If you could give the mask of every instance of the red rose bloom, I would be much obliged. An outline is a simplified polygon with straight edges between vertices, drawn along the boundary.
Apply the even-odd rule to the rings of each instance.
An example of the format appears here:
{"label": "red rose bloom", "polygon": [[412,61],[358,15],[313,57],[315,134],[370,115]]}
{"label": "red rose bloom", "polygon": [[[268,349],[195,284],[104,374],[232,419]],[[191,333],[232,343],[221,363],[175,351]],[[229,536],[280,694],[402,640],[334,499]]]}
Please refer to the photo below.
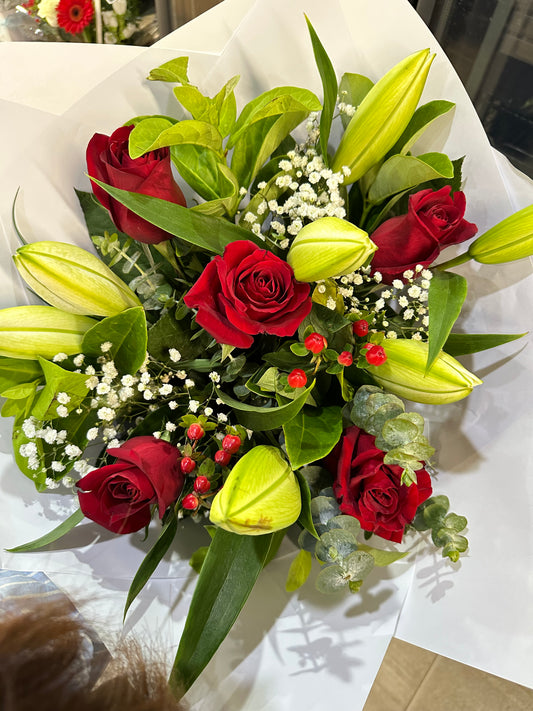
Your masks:
{"label": "red rose bloom", "polygon": [[401,483],[402,468],[396,465],[387,465],[383,464],[384,452],[375,446],[375,437],[355,426],[346,429],[343,437],[327,461],[328,466],[336,477],[333,488],[342,512],[358,519],[363,529],[395,542],[401,542],[405,526],[413,521],[418,508],[432,493],[430,476],[424,468],[417,471],[417,482],[407,486]]}
{"label": "red rose bloom", "polygon": [[157,503],[161,519],[167,507],[175,501],[183,486],[184,476],[180,467],[180,454],[177,448],[164,441],[151,436],[133,437],[120,447],[109,449],[108,453],[117,458],[117,462],[94,470],[82,478],[77,485],[80,490],[78,494],[81,509],[85,516],[113,532],[124,534],[139,530],[147,525],[151,518],[151,506]]}
{"label": "red rose bloom", "polygon": [[[185,205],[185,199],[181,190],[174,180],[172,173],[169,148],[163,148],[152,151],[136,159],[130,158],[128,150],[128,138],[134,126],[123,126],[114,131],[110,137],[97,133],[91,139],[87,147],[86,156],[89,175],[113,187],[156,197],[181,205]],[[171,239],[172,235],[141,218],[114,199],[100,187],[92,183],[93,191],[96,198],[110,213],[112,219],[118,229],[137,241],[154,244]]]}
{"label": "red rose bloom", "polygon": [[92,0],[60,0],[56,9],[58,26],[68,33],[75,34],[82,32],[84,28],[88,26],[92,20],[94,15],[94,10]]}
{"label": "red rose bloom", "polygon": [[223,257],[217,256],[207,265],[200,277],[183,299],[189,308],[198,308],[196,320],[217,342],[247,349],[253,344],[253,336],[261,332],[281,336],[292,336],[302,321],[311,311],[310,284],[296,281],[292,269],[289,264],[272,253],[258,247],[249,240],[231,242],[225,249]]}
{"label": "red rose bloom", "polygon": [[371,235],[371,239],[379,247],[372,260],[372,270],[381,272],[386,283],[391,283],[393,279],[402,277],[404,271],[412,269],[418,264],[426,267],[435,261],[441,250],[448,246],[470,239],[477,231],[477,226],[463,219],[466,203],[464,193],[459,191],[450,196],[451,186],[446,186],[436,191],[429,189],[420,191],[410,197],[407,215],[391,218],[380,225]]}

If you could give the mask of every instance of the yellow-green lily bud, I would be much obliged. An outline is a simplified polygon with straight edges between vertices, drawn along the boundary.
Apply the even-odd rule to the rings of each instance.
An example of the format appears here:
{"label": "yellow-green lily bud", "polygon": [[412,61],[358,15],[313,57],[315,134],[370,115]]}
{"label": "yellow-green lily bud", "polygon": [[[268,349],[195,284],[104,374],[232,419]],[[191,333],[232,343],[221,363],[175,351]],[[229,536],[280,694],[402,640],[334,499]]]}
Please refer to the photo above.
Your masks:
{"label": "yellow-green lily bud", "polygon": [[215,524],[231,532],[248,535],[260,535],[283,529],[296,521],[301,511],[301,497],[299,485],[292,470],[277,448],[272,446],[259,445],[247,452],[234,466],[220,491],[214,497],[210,511],[210,520]]}
{"label": "yellow-green lily bud", "polygon": [[370,240],[366,232],[347,221],[336,217],[324,217],[305,225],[298,233],[291,246],[287,256],[287,261],[294,271],[295,278],[299,281],[308,282],[346,275],[363,266],[377,249],[376,245]]}
{"label": "yellow-green lily bud", "polygon": [[55,356],[62,353],[68,355],[80,353],[82,340],[86,331],[98,322],[86,316],[71,314],[50,306],[29,305],[0,310],[0,355],[16,358],[27,359],[36,359],[40,356],[46,359],[51,359]]}
{"label": "yellow-green lily bud", "polygon": [[431,404],[443,404],[457,401],[469,395],[474,387],[483,382],[465,368],[454,358],[442,351],[426,374],[425,372],[428,353],[428,343],[407,339],[386,339],[381,344],[388,359],[380,366],[368,366],[366,369],[380,386],[396,395],[415,402]]}
{"label": "yellow-green lily bud", "polygon": [[350,169],[350,174],[345,180],[345,184],[352,183],[359,179],[391,149],[406,128],[416,108],[424,87],[431,63],[435,55],[431,55],[428,48],[407,57],[386,73],[371,89],[360,104],[346,129],[333,159],[331,167],[336,173],[346,167]]}
{"label": "yellow-green lily bud", "polygon": [[83,315],[111,316],[141,304],[134,292],[97,257],[84,249],[67,243],[48,241],[42,241],[20,247],[13,258],[20,274],[32,290],[46,302],[66,312]]}
{"label": "yellow-green lily bud", "polygon": [[469,246],[468,255],[478,262],[488,264],[497,264],[516,260],[533,255],[533,204],[519,211],[503,220],[479,237]]}

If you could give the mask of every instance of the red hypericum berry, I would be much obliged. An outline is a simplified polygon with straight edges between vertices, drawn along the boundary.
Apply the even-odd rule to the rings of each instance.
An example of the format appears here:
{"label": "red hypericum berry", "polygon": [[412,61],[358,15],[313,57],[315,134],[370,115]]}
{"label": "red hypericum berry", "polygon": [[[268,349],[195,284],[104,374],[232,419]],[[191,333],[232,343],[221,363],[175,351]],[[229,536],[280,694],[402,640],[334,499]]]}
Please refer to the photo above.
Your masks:
{"label": "red hypericum berry", "polygon": [[320,334],[316,332],[312,332],[304,341],[304,344],[307,350],[311,351],[314,354],[319,354],[323,349],[327,347],[327,340]]}
{"label": "red hypericum berry", "polygon": [[353,357],[351,353],[347,351],[342,351],[339,355],[337,359],[338,363],[344,366],[351,366],[353,362]]}
{"label": "red hypericum berry", "polygon": [[198,440],[202,438],[205,434],[204,430],[201,425],[197,423],[192,423],[189,427],[187,431],[187,437],[192,440]]}
{"label": "red hypericum berry", "polygon": [[367,343],[362,346],[363,351],[364,350],[367,350],[374,347],[375,344],[371,343]]}
{"label": "red hypericum berry", "polygon": [[375,366],[379,366],[383,364],[387,360],[387,356],[382,346],[374,345],[369,348],[365,354],[365,358],[369,364]]}
{"label": "red hypericum berry", "polygon": [[293,388],[297,388],[304,387],[307,382],[307,377],[305,373],[302,369],[294,369],[288,376],[287,380],[289,386]]}
{"label": "red hypericum berry", "polygon": [[354,322],[353,325],[353,331],[355,335],[359,337],[363,337],[367,335],[369,331],[369,325],[366,320],[362,319]]}
{"label": "red hypericum berry", "polygon": [[231,454],[237,452],[241,446],[242,442],[239,436],[233,435],[226,435],[222,441],[222,449]]}
{"label": "red hypericum berry", "polygon": [[202,494],[208,492],[211,486],[210,482],[208,478],[204,476],[198,476],[195,480],[193,486],[195,492]]}
{"label": "red hypericum berry", "polygon": [[192,472],[196,467],[196,462],[190,457],[186,456],[182,458],[181,463],[181,468],[183,472],[183,473],[188,474]]}
{"label": "red hypericum berry", "polygon": [[222,466],[227,466],[231,459],[231,454],[225,450],[221,449],[216,452],[214,456],[214,459],[216,463]]}
{"label": "red hypericum berry", "polygon": [[182,501],[182,508],[189,510],[194,510],[198,507],[199,503],[199,499],[196,495],[191,493],[185,496]]}

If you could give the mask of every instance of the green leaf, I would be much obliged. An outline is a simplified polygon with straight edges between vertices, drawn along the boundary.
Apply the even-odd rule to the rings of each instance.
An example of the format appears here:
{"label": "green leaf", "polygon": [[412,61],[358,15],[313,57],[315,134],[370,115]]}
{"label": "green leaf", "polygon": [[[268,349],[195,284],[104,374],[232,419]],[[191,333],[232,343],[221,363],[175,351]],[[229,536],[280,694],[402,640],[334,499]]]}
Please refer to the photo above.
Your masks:
{"label": "green leaf", "polygon": [[450,333],[443,347],[443,350],[454,357],[479,352],[488,349],[493,348],[518,339],[524,337],[528,332],[518,334],[468,334]]}
{"label": "green leaf", "polygon": [[6,550],[11,553],[17,553],[28,552],[38,550],[61,538],[85,518],[80,508],[76,510],[76,511],[58,526],[50,532],[39,538],[25,544]]}
{"label": "green leaf", "polygon": [[312,331],[315,331],[325,336],[335,333],[350,323],[346,318],[336,310],[332,310],[320,304],[314,302],[312,309],[308,316],[301,323],[298,330],[298,335],[300,340],[304,340],[304,333],[310,327]]}
{"label": "green leaf", "polygon": [[349,578],[345,576],[344,572],[340,565],[329,565],[321,570],[318,575],[315,584],[318,591],[325,594],[330,594],[345,590],[348,585]]}
{"label": "green leaf", "polygon": [[293,592],[302,586],[308,578],[312,568],[312,557],[311,553],[305,550],[300,550],[291,563],[286,581],[285,588],[287,592]]}
{"label": "green leaf", "polygon": [[335,406],[317,408],[303,407],[294,417],[283,425],[287,453],[293,470],[298,469],[303,466],[321,459],[329,453],[340,439],[342,432],[342,417],[340,408]]}
{"label": "green leaf", "polygon": [[[342,102],[357,108],[367,94],[373,86],[373,82],[366,76],[347,72],[342,77],[339,86],[339,95]],[[345,130],[352,117],[342,113],[340,117]]]}
{"label": "green leaf", "polygon": [[222,137],[217,129],[212,125],[203,121],[187,120],[165,126],[164,123],[169,124],[162,119],[147,119],[136,125],[129,137],[129,153],[134,160],[147,153],[165,147],[177,145],[189,144],[211,149],[222,157]]}
{"label": "green leaf", "polygon": [[238,239],[247,239],[264,248],[264,243],[252,233],[224,219],[201,214],[190,209],[161,199],[150,196],[123,190],[105,184],[92,178],[95,182],[113,197],[133,212],[148,221],[184,241],[216,254],[222,254],[226,245]]}
{"label": "green leaf", "polygon": [[199,574],[208,551],[209,546],[202,546],[195,551],[192,555],[189,561],[189,564],[197,574]]}
{"label": "green leaf", "polygon": [[426,374],[435,361],[447,340],[452,327],[459,315],[467,294],[467,280],[460,275],[450,272],[435,270],[431,279],[428,297],[429,323],[429,342],[426,369]]}
{"label": "green leaf", "polygon": [[212,657],[230,630],[247,599],[268,556],[273,540],[273,534],[254,536],[240,535],[217,529],[201,569],[169,681],[171,687],[180,692],[188,690]]}
{"label": "green leaf", "polygon": [[218,397],[227,405],[231,407],[240,423],[245,427],[254,431],[266,431],[276,429],[280,427],[297,415],[305,403],[314,385],[314,380],[300,395],[293,400],[280,406],[267,408],[249,405],[233,398],[221,391],[217,390]]}
{"label": "green leaf", "polygon": [[297,522],[316,539],[319,537],[313,521],[311,509],[311,495],[308,483],[304,476],[300,470],[296,470],[295,472],[300,488],[302,503],[302,508],[299,516]]}
{"label": "green leaf", "polygon": [[188,84],[188,78],[187,73],[189,57],[183,56],[171,60],[151,70],[148,76],[148,80],[156,81],[175,82],[177,83]]}
{"label": "green leaf", "polygon": [[427,103],[419,107],[414,113],[405,130],[391,150],[389,154],[394,155],[399,153],[405,155],[424,132],[436,119],[452,110],[456,105],[452,102],[441,100],[436,100]]}
{"label": "green leaf", "polygon": [[142,307],[135,307],[126,310],[117,315],[106,318],[99,322],[85,333],[82,343],[82,349],[85,354],[97,357],[102,355],[101,344],[109,341],[112,345],[107,354],[109,358],[114,360],[117,370],[122,374],[134,374],[141,367],[146,357],[147,335],[146,317]]}
{"label": "green leaf", "polygon": [[80,373],[73,373],[52,362],[39,358],[39,362],[45,377],[45,386],[40,392],[31,414],[39,420],[58,418],[57,411],[58,402],[56,396],[61,392],[66,392],[71,398],[66,406],[69,412],[78,407],[86,396],[89,390],[86,385],[87,375]]}
{"label": "green leaf", "polygon": [[123,615],[125,617],[130,606],[151,576],[166,553],[174,539],[177,529],[177,517],[172,515],[164,526],[156,542],[145,557],[134,577],[129,589]]}
{"label": "green leaf", "polygon": [[171,158],[179,173],[192,189],[198,193],[202,198],[209,201],[219,198],[221,194],[220,175],[220,158],[212,149],[190,144],[171,146]]}
{"label": "green leaf", "polygon": [[338,89],[336,75],[333,65],[327,53],[313,27],[307,15],[305,17],[312,43],[314,56],[322,81],[324,99],[323,104],[320,121],[320,146],[322,157],[327,167],[328,165],[328,141],[330,133],[333,116],[335,109]]}
{"label": "green leaf", "polygon": [[169,349],[174,348],[180,352],[183,361],[193,360],[205,352],[205,348],[212,338],[208,334],[192,340],[193,332],[190,327],[188,319],[176,320],[173,310],[164,312],[159,319],[148,331],[148,344],[147,349],[151,356],[160,361],[169,362]]}
{"label": "green leaf", "polygon": [[371,203],[378,203],[390,196],[408,189],[435,178],[453,178],[454,168],[450,160],[445,154],[437,153],[427,153],[417,157],[411,156],[395,155],[385,161],[380,168],[368,193],[368,198]]}
{"label": "green leaf", "polygon": [[223,163],[217,163],[218,185],[218,194],[221,196],[212,200],[192,206],[191,210],[210,215],[221,216],[227,213],[231,218],[234,215],[242,198],[239,192],[239,186],[237,178],[229,168]]}
{"label": "green leaf", "polygon": [[291,86],[283,86],[271,89],[261,94],[247,104],[243,109],[228,140],[227,149],[231,149],[248,129],[254,123],[272,116],[278,116],[291,109],[302,110],[307,114],[311,111],[317,111],[321,109],[321,104],[315,94],[309,90]]}
{"label": "green leaf", "polygon": [[6,394],[7,390],[16,386],[35,381],[42,381],[43,375],[41,368],[36,360],[21,359],[5,357],[0,357],[0,396],[5,397],[13,397]]}
{"label": "green leaf", "polygon": [[359,549],[368,553],[374,558],[374,564],[379,567],[387,566],[401,559],[409,554],[409,551],[402,552],[396,551],[387,551],[373,548],[365,544],[359,543]]}

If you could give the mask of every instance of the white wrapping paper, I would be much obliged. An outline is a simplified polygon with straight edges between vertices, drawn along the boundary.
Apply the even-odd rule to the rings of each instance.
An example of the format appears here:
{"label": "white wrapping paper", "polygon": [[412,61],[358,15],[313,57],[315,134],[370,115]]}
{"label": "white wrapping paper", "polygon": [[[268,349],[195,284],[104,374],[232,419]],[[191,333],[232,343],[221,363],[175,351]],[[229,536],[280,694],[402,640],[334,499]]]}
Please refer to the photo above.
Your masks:
{"label": "white wrapping paper", "polygon": [[[424,412],[430,419],[430,440],[437,449],[439,474],[433,489],[450,496],[452,509],[469,517],[470,553],[457,566],[430,554],[375,574],[361,595],[330,598],[318,595],[309,583],[297,594],[288,596],[282,588],[294,546],[287,540],[277,560],[263,573],[236,626],[189,696],[194,709],[313,710],[350,700],[350,710],[361,709],[394,628],[404,639],[532,687],[533,579],[530,572],[533,543],[533,493],[529,478],[533,463],[528,447],[532,429],[533,368],[530,344],[525,340],[465,360],[486,381],[467,401]],[[190,81],[213,93],[234,73],[242,76],[237,92],[240,106],[260,91],[282,84],[297,84],[322,93],[303,16],[306,11],[339,72],[356,71],[376,79],[406,54],[427,46],[437,52],[423,100],[443,98],[457,102],[453,126],[445,118],[415,148],[446,151],[452,159],[465,154],[467,217],[483,230],[533,200],[529,183],[516,180],[504,161],[494,156],[476,115],[450,63],[409,4],[392,0],[295,0],[229,0],[124,64],[122,58],[108,68],[109,74],[76,103],[62,95],[66,111],[59,121],[4,102],[0,118],[7,153],[17,158],[1,176],[0,219],[4,226],[0,241],[0,307],[23,303],[28,298],[8,257],[18,244],[9,217],[16,186],[22,186],[17,213],[21,230],[29,240],[56,239],[91,248],[72,186],[86,189],[84,147],[94,131],[110,132],[133,115],[176,111],[169,86],[143,81],[150,69],[179,54],[190,54]],[[13,568],[42,570],[85,604],[103,633],[118,628],[129,582],[156,533],[145,543],[138,535],[119,538],[85,522],[47,552],[12,556],[0,550],[0,565]],[[130,612],[125,629],[157,638],[171,662],[194,586],[194,575],[186,563],[191,553],[206,541],[196,527],[187,525]],[[532,265],[526,260],[504,267],[461,267],[471,286],[462,326],[471,332],[531,331]],[[66,500],[54,494],[36,495],[31,484],[16,470],[10,451],[10,422],[2,421],[0,468],[0,541],[4,549],[51,531],[68,513]],[[38,140],[32,144],[25,126],[33,125]],[[5,139],[11,125],[17,146]]]}

